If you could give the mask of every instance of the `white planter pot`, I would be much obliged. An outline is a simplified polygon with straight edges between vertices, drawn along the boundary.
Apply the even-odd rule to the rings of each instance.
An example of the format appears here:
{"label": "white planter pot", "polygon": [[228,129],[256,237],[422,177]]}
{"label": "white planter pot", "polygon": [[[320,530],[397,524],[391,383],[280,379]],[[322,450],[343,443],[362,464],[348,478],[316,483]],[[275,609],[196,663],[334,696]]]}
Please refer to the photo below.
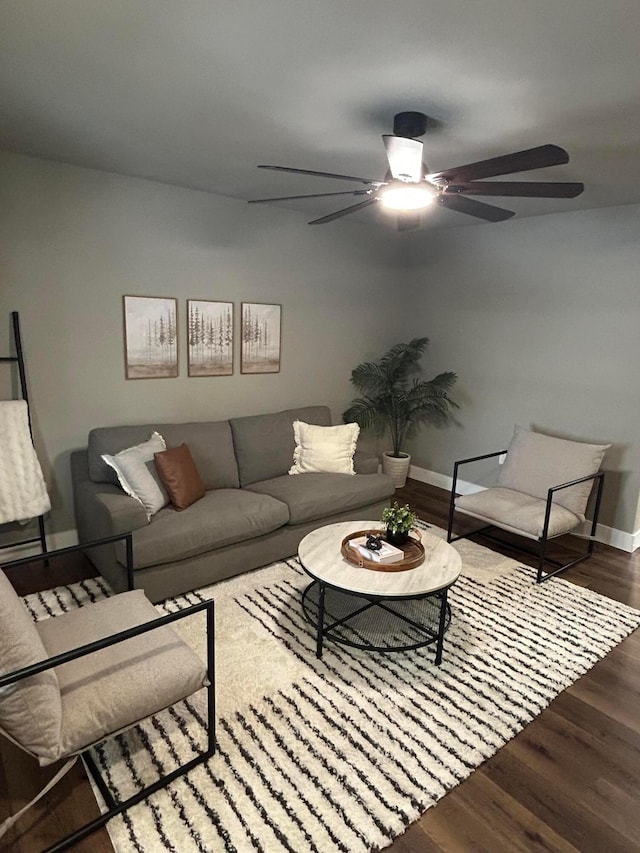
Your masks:
{"label": "white planter pot", "polygon": [[411,459],[410,455],[405,453],[398,457],[394,457],[391,451],[385,451],[382,455],[382,472],[388,474],[392,478],[396,488],[400,488],[405,485],[407,477]]}

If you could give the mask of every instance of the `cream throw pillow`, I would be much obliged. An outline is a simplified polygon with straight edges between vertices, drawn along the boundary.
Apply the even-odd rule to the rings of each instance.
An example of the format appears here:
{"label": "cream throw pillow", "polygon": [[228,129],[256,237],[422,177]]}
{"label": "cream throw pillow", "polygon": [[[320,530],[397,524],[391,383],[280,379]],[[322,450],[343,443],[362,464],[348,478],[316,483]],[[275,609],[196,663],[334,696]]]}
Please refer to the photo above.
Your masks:
{"label": "cream throw pillow", "polygon": [[102,454],[103,461],[115,470],[121,487],[129,495],[137,499],[144,507],[149,518],[169,503],[169,496],[160,479],[154,463],[154,454],[165,451],[166,444],[162,436],[157,431],[152,433],[150,440],[121,451],[114,455]]}
{"label": "cream throw pillow", "polygon": [[316,472],[338,473],[354,475],[353,459],[360,430],[359,425],[354,423],[334,426],[321,426],[309,424],[296,420],[293,424],[295,442],[294,463],[288,474],[298,474]]}

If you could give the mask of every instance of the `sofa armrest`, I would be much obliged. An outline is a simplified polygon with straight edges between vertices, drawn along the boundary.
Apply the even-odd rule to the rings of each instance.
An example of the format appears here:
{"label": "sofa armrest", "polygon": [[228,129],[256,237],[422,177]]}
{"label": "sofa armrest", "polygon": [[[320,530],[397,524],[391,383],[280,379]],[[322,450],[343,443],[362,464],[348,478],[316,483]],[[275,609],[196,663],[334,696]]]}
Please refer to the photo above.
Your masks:
{"label": "sofa armrest", "polygon": [[353,459],[354,469],[357,474],[374,474],[378,472],[379,464],[379,458],[377,454],[357,450],[354,455]]}
{"label": "sofa armrest", "polygon": [[79,542],[87,542],[96,539],[132,531],[148,525],[149,522],[144,508],[140,502],[124,493],[118,487],[108,484],[85,481],[75,486],[76,514]]}
{"label": "sofa armrest", "polygon": [[71,453],[71,469],[75,515],[79,541],[82,543],[138,529],[149,524],[144,508],[140,502],[124,493],[118,486],[108,483],[92,481],[89,474],[86,450],[78,450]]}
{"label": "sofa armrest", "polygon": [[95,493],[96,511],[103,515],[105,519],[110,526],[112,535],[138,529],[149,524],[146,512],[140,501],[127,495],[109,484],[99,484],[105,488]]}

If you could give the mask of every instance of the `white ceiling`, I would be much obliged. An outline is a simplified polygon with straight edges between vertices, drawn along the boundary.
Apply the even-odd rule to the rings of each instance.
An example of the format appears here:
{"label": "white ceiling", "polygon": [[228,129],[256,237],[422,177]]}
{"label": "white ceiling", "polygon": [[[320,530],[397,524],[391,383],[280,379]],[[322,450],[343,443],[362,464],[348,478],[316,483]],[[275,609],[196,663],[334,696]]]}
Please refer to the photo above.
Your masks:
{"label": "white ceiling", "polygon": [[[1,148],[245,199],[355,189],[358,185],[256,169],[259,162],[382,179],[387,165],[380,134],[391,132],[396,111],[420,110],[435,120],[424,138],[426,163],[433,171],[548,143],[564,146],[571,156],[569,164],[525,174],[523,180],[584,181],[585,193],[574,199],[485,199],[524,216],[640,202],[640,2],[636,0],[300,0],[1,0],[0,15]],[[309,220],[361,200],[346,197],[282,203]],[[440,209],[426,215],[427,225],[485,224],[471,217]],[[369,210],[352,216],[353,221],[374,222],[385,214]],[[341,219],[320,227],[340,228]]]}

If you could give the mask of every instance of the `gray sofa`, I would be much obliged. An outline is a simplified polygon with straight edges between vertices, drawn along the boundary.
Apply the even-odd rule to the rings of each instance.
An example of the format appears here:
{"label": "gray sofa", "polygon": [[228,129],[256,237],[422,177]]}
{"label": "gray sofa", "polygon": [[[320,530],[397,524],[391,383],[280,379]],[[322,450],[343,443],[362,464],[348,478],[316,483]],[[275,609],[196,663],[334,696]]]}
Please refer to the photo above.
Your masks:
{"label": "gray sofa", "polygon": [[[107,427],[91,430],[86,450],[72,452],[71,467],[77,528],[81,543],[132,530],[135,585],[156,602],[295,554],[300,540],[314,528],[337,521],[378,518],[395,490],[392,478],[378,472],[377,456],[356,452],[354,463],[357,474],[309,473],[289,476],[295,445],[292,423],[295,419],[322,426],[332,425],[328,407],[316,406],[213,422]],[[180,513],[169,505],[148,519],[142,504],[122,491],[113,470],[101,458],[102,453],[113,454],[147,440],[155,429],[163,436],[169,449],[186,442],[206,489],[205,496]],[[126,589],[126,559],[123,543],[92,549],[87,554],[116,592]]]}

